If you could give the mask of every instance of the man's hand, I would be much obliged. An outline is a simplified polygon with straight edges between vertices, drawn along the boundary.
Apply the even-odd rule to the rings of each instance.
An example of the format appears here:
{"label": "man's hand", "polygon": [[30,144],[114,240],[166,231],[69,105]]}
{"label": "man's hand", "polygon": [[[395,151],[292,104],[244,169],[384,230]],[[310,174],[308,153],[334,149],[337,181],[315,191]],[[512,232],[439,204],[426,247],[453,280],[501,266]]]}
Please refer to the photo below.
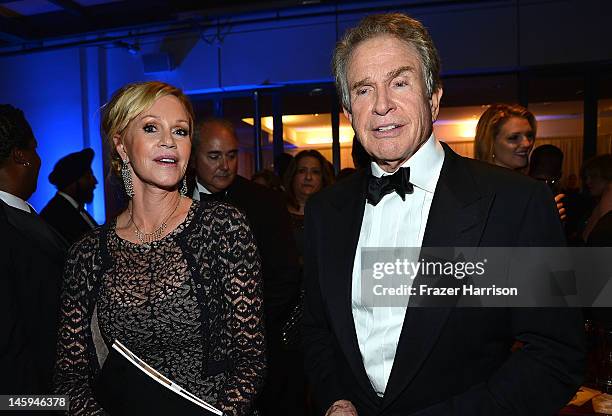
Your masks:
{"label": "man's hand", "polygon": [[562,201],[562,200],[565,196],[566,195],[562,193],[558,194],[554,197],[559,215],[559,216],[562,222],[566,219],[566,210]]}
{"label": "man's hand", "polygon": [[325,416],[358,416],[356,409],[350,401],[346,400],[338,400],[332,404],[325,414]]}

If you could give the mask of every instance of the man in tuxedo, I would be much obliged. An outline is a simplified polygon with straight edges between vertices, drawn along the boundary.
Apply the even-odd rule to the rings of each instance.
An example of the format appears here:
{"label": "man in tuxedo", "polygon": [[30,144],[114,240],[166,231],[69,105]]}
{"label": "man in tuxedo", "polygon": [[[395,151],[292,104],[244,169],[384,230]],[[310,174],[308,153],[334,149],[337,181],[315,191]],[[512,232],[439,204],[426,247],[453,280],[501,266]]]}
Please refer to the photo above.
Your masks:
{"label": "man in tuxedo", "polygon": [[94,152],[90,147],[81,151],[69,154],[58,161],[49,176],[49,181],[59,190],[56,194],[41,211],[41,217],[61,233],[64,238],[71,244],[75,243],[87,232],[98,226],[95,220],[85,209],[85,204],[92,202],[94,189],[98,183],[91,168]]}
{"label": "man in tuxedo", "polygon": [[289,216],[282,194],[252,182],[237,174],[239,143],[233,126],[228,120],[211,118],[198,123],[194,137],[194,146],[192,152],[192,160],[196,173],[196,185],[192,195],[195,200],[217,199],[230,203],[243,211],[251,227],[261,256],[264,287],[263,291],[266,319],[268,370],[268,375],[260,406],[265,415],[287,414],[287,407],[294,403],[284,403],[288,365],[283,359],[284,354],[281,350],[281,327],[297,300],[300,282],[296,246],[291,229]]}
{"label": "man in tuxedo", "polygon": [[31,129],[22,112],[9,105],[0,105],[0,375],[0,394],[49,394],[51,390],[51,379],[55,355],[59,293],[60,281],[67,244],[60,235],[40,218],[35,211],[26,201],[35,190],[41,162],[36,150],[37,144]]}
{"label": "man in tuxedo", "polygon": [[[512,172],[459,156],[435,138],[433,128],[442,95],[439,58],[429,34],[420,22],[400,13],[368,16],[356,27],[349,30],[334,51],[334,72],[344,111],[372,162],[370,167],[312,197],[306,207],[305,232],[305,270],[304,343],[306,368],[316,401],[327,416],[482,415],[551,415],[569,401],[580,383],[583,370],[584,346],[581,317],[578,311],[526,308],[493,308],[411,307],[411,295],[401,307],[374,307],[362,299],[362,249],[369,247],[418,247],[554,246],[563,244],[562,230],[551,195],[545,185]],[[523,348],[513,353],[510,348],[517,339],[523,343]]]}

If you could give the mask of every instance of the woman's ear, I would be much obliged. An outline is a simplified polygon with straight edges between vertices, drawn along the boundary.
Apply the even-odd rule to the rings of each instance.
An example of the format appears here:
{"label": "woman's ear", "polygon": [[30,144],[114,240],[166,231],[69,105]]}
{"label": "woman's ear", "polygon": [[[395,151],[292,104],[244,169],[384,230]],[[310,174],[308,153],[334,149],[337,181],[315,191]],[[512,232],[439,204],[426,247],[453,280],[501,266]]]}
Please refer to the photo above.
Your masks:
{"label": "woman's ear", "polygon": [[116,134],[113,138],[113,142],[115,146],[115,148],[119,155],[122,160],[124,161],[129,159],[122,140],[120,135]]}

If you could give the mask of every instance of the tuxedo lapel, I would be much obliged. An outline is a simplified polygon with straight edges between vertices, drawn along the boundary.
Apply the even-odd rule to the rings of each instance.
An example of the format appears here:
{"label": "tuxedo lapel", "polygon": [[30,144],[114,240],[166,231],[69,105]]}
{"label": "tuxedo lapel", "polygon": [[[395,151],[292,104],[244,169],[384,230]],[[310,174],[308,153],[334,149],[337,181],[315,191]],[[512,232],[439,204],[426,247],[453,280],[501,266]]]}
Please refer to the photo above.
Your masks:
{"label": "tuxedo lapel", "polygon": [[[81,215],[81,213],[86,216],[93,226],[94,228],[98,226],[99,225],[96,221],[89,213],[87,210],[83,209],[82,211],[79,211],[79,215]],[[86,221],[83,221],[83,222],[88,229],[93,229],[90,224]]]}
{"label": "tuxedo lapel", "polygon": [[[430,210],[422,245],[424,247],[475,247],[479,245],[494,195],[480,192],[477,187],[465,163],[446,144],[442,143],[445,151],[445,158]],[[423,307],[408,307],[397,348],[394,362],[383,401],[383,407],[386,407],[396,400],[413,379],[435,344],[447,320],[452,308],[448,307]],[[413,284],[417,287],[423,277],[418,275]],[[411,305],[416,299],[411,298]]]}
{"label": "tuxedo lapel", "polygon": [[444,143],[442,143],[445,151],[445,159],[431,206],[422,246],[427,247],[459,247],[478,246],[484,229],[490,208],[494,198],[493,194],[479,190],[465,162]]}
{"label": "tuxedo lapel", "polygon": [[367,171],[357,171],[352,177],[345,179],[346,183],[341,187],[336,188],[331,203],[333,212],[328,225],[334,230],[333,235],[335,239],[331,246],[337,248],[336,252],[330,253],[331,260],[328,265],[333,269],[330,275],[338,277],[325,283],[329,287],[323,292],[329,294],[330,317],[334,323],[335,331],[338,336],[340,345],[358,383],[375,406],[378,398],[372,387],[364,367],[358,344],[352,310],[352,275],[355,256],[364,214],[367,182]]}

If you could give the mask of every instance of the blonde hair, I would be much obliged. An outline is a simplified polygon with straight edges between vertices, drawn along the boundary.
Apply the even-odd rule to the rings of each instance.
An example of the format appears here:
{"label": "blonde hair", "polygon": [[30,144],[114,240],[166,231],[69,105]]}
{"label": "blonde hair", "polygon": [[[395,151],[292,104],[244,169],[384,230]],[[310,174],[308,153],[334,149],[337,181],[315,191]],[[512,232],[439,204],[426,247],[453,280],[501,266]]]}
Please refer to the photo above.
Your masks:
{"label": "blonde hair", "polygon": [[420,57],[423,76],[428,97],[431,98],[433,93],[439,90],[442,85],[440,78],[440,59],[432,39],[427,30],[420,22],[404,14],[398,13],[391,13],[366,16],[356,27],[347,30],[342,40],[336,44],[333,57],[333,70],[336,86],[344,108],[351,112],[350,95],[347,76],[348,66],[352,53],[359,44],[365,41],[379,36],[388,35],[393,36],[415,47]]}
{"label": "blonde hair", "polygon": [[474,145],[474,154],[476,159],[490,163],[493,163],[493,151],[495,139],[497,137],[504,122],[513,117],[523,118],[527,120],[531,127],[535,136],[537,128],[535,116],[528,110],[524,107],[516,104],[493,104],[482,114],[477,124]]}
{"label": "blonde hair", "polygon": [[156,100],[164,96],[173,95],[182,103],[189,116],[189,130],[192,135],[194,115],[191,103],[182,90],[171,85],[158,81],[147,81],[127,84],[115,92],[109,102],[101,108],[101,130],[102,136],[109,146],[110,162],[110,169],[113,174],[120,176],[122,160],[117,151],[113,139],[117,134],[122,135],[127,126],[133,119],[153,105]]}

